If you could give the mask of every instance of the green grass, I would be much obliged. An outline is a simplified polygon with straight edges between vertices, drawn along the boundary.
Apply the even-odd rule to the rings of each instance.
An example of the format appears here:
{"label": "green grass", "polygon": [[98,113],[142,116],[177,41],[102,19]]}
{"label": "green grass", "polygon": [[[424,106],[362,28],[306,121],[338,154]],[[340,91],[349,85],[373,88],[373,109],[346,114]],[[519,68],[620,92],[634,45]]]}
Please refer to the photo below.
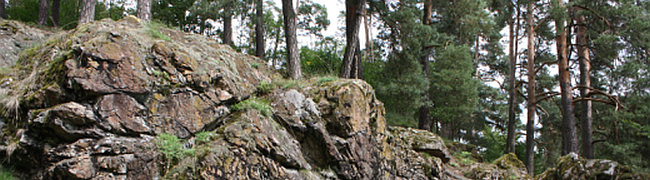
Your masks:
{"label": "green grass", "polygon": [[339,79],[338,77],[330,76],[323,76],[325,77],[321,77],[318,79],[318,83],[321,84],[337,80]]}
{"label": "green grass", "polygon": [[0,180],[18,180],[18,178],[14,177],[12,173],[13,171],[12,169],[3,167],[4,166],[0,166]]}
{"label": "green grass", "polygon": [[242,101],[237,104],[233,105],[232,108],[234,111],[238,111],[251,109],[255,109],[259,111],[262,115],[269,117],[271,117],[272,113],[273,113],[273,109],[270,105],[270,103],[266,100],[255,97],[252,97],[248,99],[243,101]]}
{"label": "green grass", "polygon": [[261,64],[256,62],[252,62],[254,63],[251,63],[251,67],[257,69],[261,66]]}
{"label": "green grass", "polygon": [[202,131],[204,132],[200,132],[196,134],[195,135],[195,139],[197,144],[210,142],[212,140],[217,136],[216,133],[207,131]]}
{"label": "green grass", "polygon": [[157,39],[161,39],[167,41],[171,41],[171,38],[168,36],[160,32],[160,29],[165,28],[165,25],[155,22],[151,22],[147,25],[148,27],[147,31],[153,38]]}

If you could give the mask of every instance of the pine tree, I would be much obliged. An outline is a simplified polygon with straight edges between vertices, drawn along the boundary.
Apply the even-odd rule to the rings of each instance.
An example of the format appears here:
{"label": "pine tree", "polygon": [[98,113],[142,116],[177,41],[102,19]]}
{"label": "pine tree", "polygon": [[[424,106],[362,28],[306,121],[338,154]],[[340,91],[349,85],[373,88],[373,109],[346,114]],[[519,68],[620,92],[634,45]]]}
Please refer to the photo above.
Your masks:
{"label": "pine tree", "polygon": [[289,77],[292,79],[301,79],[302,75],[300,61],[300,55],[299,55],[296,32],[296,15],[293,6],[292,0],[282,0],[282,8],[284,20],[284,26],[287,50]]}
{"label": "pine tree", "polygon": [[79,25],[94,21],[95,12],[95,8],[96,0],[82,0],[81,8],[80,13]]}
{"label": "pine tree", "polygon": [[526,153],[525,164],[529,174],[533,175],[534,169],[534,150],[535,144],[534,140],[535,128],[536,105],[536,81],[535,58],[535,43],[534,20],[533,16],[534,12],[534,1],[530,1],[528,4],[527,20],[528,50],[528,99],[527,111],[528,111],[526,130]]}
{"label": "pine tree", "polygon": [[259,58],[264,59],[264,54],[265,50],[264,45],[265,41],[264,40],[264,19],[263,4],[263,0],[258,0],[256,4],[256,14],[257,16],[255,28],[256,34],[256,54]]}
{"label": "pine tree", "polygon": [[6,11],[5,6],[6,8],[5,2],[4,0],[0,0],[0,19],[5,19],[6,17]]}
{"label": "pine tree", "polygon": [[137,3],[137,17],[145,21],[151,21],[152,16],[151,13],[152,0],[138,0]]}
{"label": "pine tree", "polygon": [[[515,153],[515,146],[516,142],[515,138],[516,124],[516,111],[515,113],[517,99],[516,88],[515,84],[516,80],[515,76],[516,70],[516,55],[515,42],[518,38],[518,31],[515,31],[515,19],[519,19],[518,15],[517,17],[508,19],[509,31],[509,45],[508,49],[509,53],[509,70],[508,87],[509,95],[508,103],[509,107],[507,140],[506,147],[506,153]],[[508,1],[511,9],[513,15],[516,5],[512,1]]]}
{"label": "pine tree", "polygon": [[343,78],[356,78],[363,79],[362,71],[362,64],[360,54],[359,31],[360,29],[362,12],[364,11],[366,0],[346,0],[346,41],[346,48],[341,68],[340,77]]}
{"label": "pine tree", "polygon": [[[425,103],[419,109],[419,113],[418,128],[429,131],[431,127],[430,104],[429,106],[430,96],[427,87],[426,92],[422,94],[422,98]],[[424,26],[430,26],[431,22],[433,7],[433,0],[425,0],[424,5],[422,22]],[[430,55],[427,53],[420,58],[420,62],[424,76],[425,80],[429,82],[430,74],[430,68],[429,61]],[[425,52],[431,51],[430,47],[424,47],[423,50]]]}
{"label": "pine tree", "polygon": [[563,121],[562,126],[562,153],[563,155],[571,153],[571,152],[578,153],[578,147],[577,132],[575,124],[575,120],[573,102],[571,81],[567,40],[568,32],[565,27],[566,19],[565,21],[564,15],[566,11],[563,2],[556,0],[552,1],[555,6],[556,11],[564,12],[557,14],[553,17],[555,20],[556,32],[557,36],[556,38],[557,50],[558,66],[561,96],[561,103]]}
{"label": "pine tree", "polygon": [[38,15],[38,19],[37,24],[41,26],[46,26],[47,24],[47,19],[49,15],[49,0],[40,0],[40,3]]}

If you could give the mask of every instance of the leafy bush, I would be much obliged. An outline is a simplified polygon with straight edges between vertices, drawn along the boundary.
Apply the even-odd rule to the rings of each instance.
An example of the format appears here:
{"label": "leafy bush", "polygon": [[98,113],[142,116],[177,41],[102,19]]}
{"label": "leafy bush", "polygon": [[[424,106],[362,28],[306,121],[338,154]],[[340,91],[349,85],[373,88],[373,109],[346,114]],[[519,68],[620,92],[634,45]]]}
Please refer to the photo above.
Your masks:
{"label": "leafy bush", "polygon": [[184,147],[185,140],[180,139],[176,136],[171,134],[162,133],[157,136],[155,143],[159,151],[163,153],[168,164],[172,164],[173,161],[182,159],[187,156],[191,156],[194,155],[194,149],[188,149]]}
{"label": "leafy bush", "polygon": [[235,111],[237,111],[250,109],[254,109],[259,110],[259,112],[263,115],[269,117],[271,117],[273,110],[268,101],[263,99],[260,99],[256,97],[252,97],[248,99],[243,101],[231,107]]}

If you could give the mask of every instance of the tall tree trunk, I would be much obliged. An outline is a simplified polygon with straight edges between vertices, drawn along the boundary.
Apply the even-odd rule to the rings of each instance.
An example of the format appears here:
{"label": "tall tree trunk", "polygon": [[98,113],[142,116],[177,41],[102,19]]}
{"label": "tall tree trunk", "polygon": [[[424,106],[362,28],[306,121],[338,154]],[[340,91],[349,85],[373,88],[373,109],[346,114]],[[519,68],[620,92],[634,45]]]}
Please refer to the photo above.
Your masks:
{"label": "tall tree trunk", "polygon": [[[578,153],[578,146],[577,133],[574,114],[574,108],[572,102],[573,98],[572,96],[568,54],[567,37],[568,33],[565,28],[565,20],[560,17],[555,17],[555,23],[557,35],[556,39],[559,76],[561,95],[561,104],[563,116],[562,119],[562,156],[573,152]],[[562,1],[557,1],[557,2],[562,6]]]}
{"label": "tall tree trunk", "polygon": [[[589,50],[587,47],[587,41],[586,32],[587,30],[585,16],[577,14],[582,10],[577,7],[573,7],[573,17],[577,25],[577,46],[580,68],[580,85],[581,97],[585,98],[589,98],[589,95],[591,83],[590,76],[591,64]],[[588,159],[594,159],[594,151],[592,143],[593,139],[593,133],[592,124],[593,120],[592,111],[592,101],[586,100],[581,102],[581,124],[582,146],[582,156]]]}
{"label": "tall tree trunk", "polygon": [[[426,88],[424,92],[421,96],[425,104],[419,108],[419,115],[418,128],[429,131],[431,127],[431,122],[429,102],[430,101],[429,88]],[[429,53],[430,49],[422,49],[425,53],[420,59],[420,63],[422,67],[423,74],[425,75],[425,79],[428,83],[430,74],[429,57]],[[426,26],[430,25],[430,22],[432,14],[433,0],[426,0],[424,3],[424,14],[422,20],[423,24]]]}
{"label": "tall tree trunk", "polygon": [[47,20],[49,12],[49,0],[40,0],[39,6],[39,10],[38,15],[37,24],[41,26],[46,26],[47,24]]}
{"label": "tall tree trunk", "polygon": [[0,0],[0,19],[4,19],[6,18],[5,5],[6,7],[5,0]]}
{"label": "tall tree trunk", "polygon": [[362,68],[354,66],[361,66],[360,57],[358,56],[359,52],[356,52],[360,50],[357,45],[359,42],[359,37],[358,37],[360,26],[361,20],[360,16],[364,9],[365,4],[366,0],[346,0],[346,48],[340,74],[341,78],[360,78],[359,70]]}
{"label": "tall tree trunk", "polygon": [[147,21],[145,22],[151,21],[151,10],[152,0],[138,0],[137,3],[137,17],[142,20]]}
{"label": "tall tree trunk", "polygon": [[[508,102],[509,108],[509,114],[507,139],[507,143],[506,147],[507,153],[515,153],[515,149],[516,141],[515,137],[516,123],[516,103],[517,99],[515,83],[516,81],[515,77],[516,69],[516,57],[515,42],[517,35],[515,31],[515,19],[510,19],[509,22],[509,49],[508,47],[509,53],[509,79],[508,83],[509,89],[509,98]],[[514,5],[512,5],[512,6],[514,10]]]}
{"label": "tall tree trunk", "polygon": [[255,30],[256,32],[256,54],[259,58],[264,59],[265,46],[264,37],[264,23],[263,4],[263,0],[259,0],[257,1],[256,10],[257,18]]}
{"label": "tall tree trunk", "polygon": [[287,48],[288,62],[289,77],[292,79],[301,79],[302,77],[301,70],[300,57],[298,49],[296,33],[296,15],[293,7],[292,0],[282,0],[282,8],[284,20],[285,35]]}
{"label": "tall tree trunk", "polygon": [[80,16],[79,25],[94,21],[95,12],[95,8],[96,0],[82,0]]}
{"label": "tall tree trunk", "polygon": [[[59,26],[60,18],[60,0],[52,0],[52,20],[53,26],[57,27]],[[1,1],[3,0],[0,0]]]}
{"label": "tall tree trunk", "polygon": [[233,3],[229,2],[225,5],[224,10],[226,14],[226,15],[224,18],[224,31],[223,40],[224,44],[231,46],[232,44],[232,21],[233,17],[232,12],[232,4]]}
{"label": "tall tree trunk", "polygon": [[528,170],[528,174],[533,175],[534,165],[534,145],[535,147],[534,136],[535,132],[534,128],[535,124],[536,106],[536,85],[535,62],[535,44],[533,10],[534,3],[532,0],[528,5],[528,16],[527,20],[528,28],[528,99],[527,112],[526,139],[526,151],[525,164]]}

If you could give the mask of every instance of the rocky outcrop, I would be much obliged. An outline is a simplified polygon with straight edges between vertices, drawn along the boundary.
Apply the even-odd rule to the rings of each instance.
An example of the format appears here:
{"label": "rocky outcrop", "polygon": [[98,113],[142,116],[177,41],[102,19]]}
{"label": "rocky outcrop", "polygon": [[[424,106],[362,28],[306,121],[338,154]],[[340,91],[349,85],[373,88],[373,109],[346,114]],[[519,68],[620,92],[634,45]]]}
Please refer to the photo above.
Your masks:
{"label": "rocky outcrop", "polygon": [[[141,22],[132,16],[119,21],[105,20],[85,24],[73,30],[54,35],[45,44],[24,52],[20,61],[12,67],[11,73],[2,73],[2,116],[8,124],[3,128],[3,141],[0,147],[0,159],[6,159],[24,179],[449,179],[460,176],[444,172],[443,167],[451,158],[442,140],[432,133],[415,129],[385,126],[383,105],[375,96],[373,88],[363,80],[315,79],[298,82],[273,81],[275,74],[266,69],[263,61],[255,57],[241,54],[208,38],[184,33]],[[281,83],[297,83],[294,89]],[[267,88],[262,94],[259,88]]]}
{"label": "rocky outcrop", "polygon": [[465,175],[469,178],[474,179],[488,180],[493,179],[533,179],[526,173],[526,168],[523,162],[518,159],[515,154],[510,153],[503,156],[499,158],[490,164],[486,163],[477,163],[469,165],[468,171]]}
{"label": "rocky outcrop", "polygon": [[20,52],[26,49],[30,48],[35,44],[39,43],[43,41],[49,36],[51,35],[51,32],[31,27],[16,21],[0,19],[0,67],[8,67],[14,64],[19,58]]}
{"label": "rocky outcrop", "polygon": [[584,159],[574,153],[561,157],[557,161],[557,166],[554,168],[546,170],[545,172],[535,177],[535,179],[542,180],[555,180],[564,179],[568,180],[589,179],[628,179],[633,180],[650,179],[650,175],[633,172],[629,167],[622,165],[614,161],[602,159]]}

